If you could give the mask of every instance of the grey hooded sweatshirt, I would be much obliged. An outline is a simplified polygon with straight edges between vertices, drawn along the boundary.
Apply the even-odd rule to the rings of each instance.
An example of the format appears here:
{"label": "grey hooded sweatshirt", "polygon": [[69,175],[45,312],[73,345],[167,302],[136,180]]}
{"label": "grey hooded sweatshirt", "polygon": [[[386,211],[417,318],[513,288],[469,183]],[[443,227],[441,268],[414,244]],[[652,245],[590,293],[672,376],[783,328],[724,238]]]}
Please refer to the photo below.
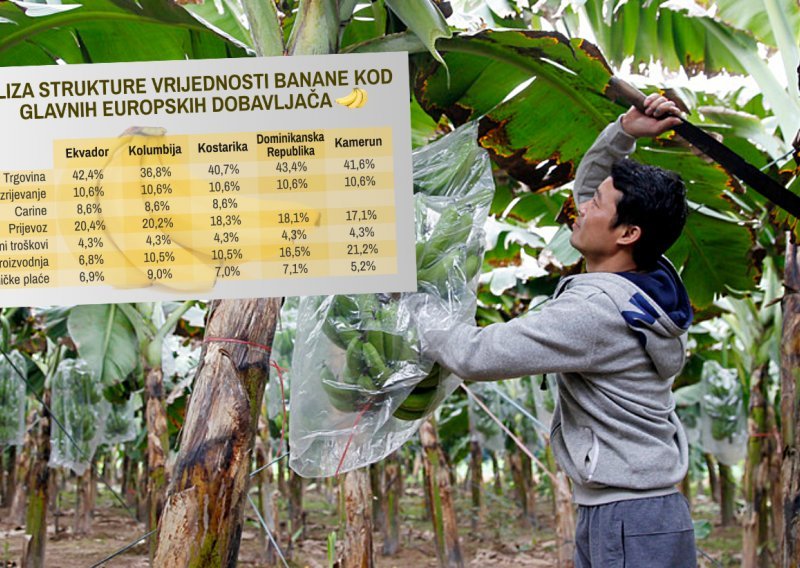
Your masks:
{"label": "grey hooded sweatshirt", "polygon": [[[553,298],[540,311],[482,328],[461,323],[446,331],[423,330],[423,353],[465,380],[491,380],[557,372],[558,400],[551,426],[551,442],[556,459],[573,482],[575,502],[582,505],[597,505],[620,500],[672,494],[688,470],[688,448],[686,436],[677,417],[671,387],[685,360],[686,332],[693,316],[687,295],[674,267],[664,258],[655,271],[643,273],[586,273],[562,279]],[[625,134],[619,121],[608,126],[583,158],[576,176],[575,196],[578,203],[590,198],[602,180],[609,175],[612,163],[635,150],[635,139]]]}

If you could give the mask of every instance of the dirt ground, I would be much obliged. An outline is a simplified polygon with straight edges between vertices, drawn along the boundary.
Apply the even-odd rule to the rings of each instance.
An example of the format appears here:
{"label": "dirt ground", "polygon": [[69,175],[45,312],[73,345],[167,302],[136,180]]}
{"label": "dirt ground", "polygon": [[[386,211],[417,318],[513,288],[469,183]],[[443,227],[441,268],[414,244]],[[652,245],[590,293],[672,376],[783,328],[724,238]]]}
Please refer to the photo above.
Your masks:
{"label": "dirt ground", "polygon": [[[553,519],[549,498],[541,497],[537,504],[537,528],[533,529],[509,497],[492,495],[487,501],[477,531],[470,528],[471,515],[468,502],[458,499],[458,510],[462,548],[466,566],[501,568],[548,568],[556,565]],[[113,506],[110,497],[101,493],[89,536],[77,537],[72,532],[72,509],[64,508],[59,518],[59,535],[55,535],[55,525],[51,514],[45,566],[56,568],[91,567],[146,532],[144,524],[132,520],[120,506]],[[410,487],[402,503],[401,551],[394,557],[385,557],[380,554],[382,541],[379,533],[375,533],[376,566],[380,568],[437,567],[431,523],[423,518],[423,498],[418,488]],[[293,567],[328,568],[327,537],[337,526],[336,497],[311,489],[305,495],[306,520],[305,537],[293,544],[289,564]],[[699,566],[738,566],[741,530],[735,527],[724,529],[714,526],[711,536],[697,543],[718,563],[699,558]],[[247,508],[238,565],[249,568],[269,566],[263,560],[263,537],[252,509]],[[0,509],[0,567],[19,567],[25,528],[9,525],[6,510]],[[146,545],[144,541],[102,566],[128,568],[145,568],[149,566]],[[697,505],[698,515],[713,519],[714,504],[701,500]],[[70,502],[72,495],[62,495],[63,502]],[[337,543],[337,550],[341,551],[341,535]],[[288,550],[285,535],[281,545]]]}

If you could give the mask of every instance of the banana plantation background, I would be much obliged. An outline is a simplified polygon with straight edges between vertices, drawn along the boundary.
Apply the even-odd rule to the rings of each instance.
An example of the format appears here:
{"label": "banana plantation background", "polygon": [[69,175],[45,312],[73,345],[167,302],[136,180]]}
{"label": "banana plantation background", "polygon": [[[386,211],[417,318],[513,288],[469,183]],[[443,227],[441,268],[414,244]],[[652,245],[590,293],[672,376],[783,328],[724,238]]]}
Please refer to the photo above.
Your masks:
{"label": "banana plantation background", "polygon": [[[233,301],[3,308],[0,316],[0,559],[7,566],[427,566],[571,566],[574,517],[569,486],[555,464],[547,440],[556,386],[545,376],[461,386],[443,401],[402,448],[369,467],[328,478],[301,478],[288,468],[290,399],[298,298]],[[568,245],[569,229],[559,221],[579,159],[603,127],[626,109],[603,96],[610,76],[623,75],[648,92],[663,88],[699,124],[797,194],[800,165],[800,4],[795,0],[450,0],[208,0],[186,4],[157,0],[92,0],[44,3],[14,1],[0,2],[0,66],[38,65],[408,50],[414,148],[436,141],[446,149],[463,124],[490,158],[494,182],[477,293],[477,322],[481,325],[510,319],[543,303],[561,276],[581,270],[578,254]],[[692,444],[690,470],[681,488],[692,504],[701,566],[800,567],[800,259],[796,222],[672,135],[641,142],[635,158],[676,170],[688,181],[691,211],[684,234],[668,254],[680,270],[698,315],[690,333],[691,357],[675,385],[675,399]]]}

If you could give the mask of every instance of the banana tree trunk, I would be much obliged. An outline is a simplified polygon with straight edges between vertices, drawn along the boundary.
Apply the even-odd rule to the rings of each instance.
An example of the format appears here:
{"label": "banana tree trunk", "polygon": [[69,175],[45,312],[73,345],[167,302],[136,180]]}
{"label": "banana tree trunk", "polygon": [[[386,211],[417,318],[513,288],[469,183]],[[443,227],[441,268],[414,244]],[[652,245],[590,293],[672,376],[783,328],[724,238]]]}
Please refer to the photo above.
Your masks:
{"label": "banana tree trunk", "polygon": [[[268,527],[273,534],[274,532],[274,523],[272,517],[271,494],[268,479],[268,469],[261,469],[269,460],[269,455],[263,440],[264,421],[260,419],[259,430],[255,442],[256,469],[261,470],[257,475],[254,480],[256,484],[257,495],[256,504]],[[272,546],[264,532],[264,531],[259,531],[258,536],[260,548],[266,552]]]}
{"label": "banana tree trunk", "polygon": [[498,460],[496,453],[492,451],[491,455],[491,459],[494,482],[494,491],[495,495],[499,496],[503,496],[502,479],[502,472]]}
{"label": "banana tree trunk", "polygon": [[689,504],[690,510],[692,509],[692,503],[693,499],[691,487],[691,468],[687,473],[683,479],[680,484],[680,491],[684,496],[687,500]]}
{"label": "banana tree trunk", "polygon": [[436,551],[440,567],[463,567],[464,563],[461,551],[449,472],[447,470],[445,454],[438,441],[435,424],[430,419],[423,422],[419,433],[424,453],[423,460],[426,491],[431,505],[430,510],[436,537]]}
{"label": "banana tree trunk", "polygon": [[782,501],[783,512],[782,567],[787,568],[796,568],[800,566],[800,446],[800,375],[800,251],[796,244],[788,243],[784,273],[785,294],[782,301],[783,321],[781,348],[781,432],[783,461],[781,471]]}
{"label": "banana tree trunk", "polygon": [[166,502],[159,524],[159,536],[154,565],[169,567],[232,567],[236,565],[242,529],[244,505],[246,501],[250,460],[265,386],[269,375],[268,354],[258,346],[271,346],[280,305],[280,298],[211,302],[208,314],[205,343],[185,421],[180,448]]}
{"label": "banana tree trunk", "polygon": [[521,470],[522,476],[526,489],[526,506],[525,508],[528,520],[534,529],[538,529],[538,524],[535,511],[536,505],[536,486],[533,474],[533,465],[531,460],[526,454],[521,454]]}
{"label": "banana tree trunk", "polygon": [[61,516],[61,488],[63,473],[61,473],[57,469],[50,472],[50,509],[53,514],[53,518],[54,530],[52,534],[59,535],[62,529],[60,526],[59,520]]}
{"label": "banana tree trunk", "polygon": [[522,471],[522,463],[520,451],[514,451],[509,453],[508,458],[508,462],[515,488],[517,501],[523,516],[527,517],[528,513],[527,508],[527,489]]}
{"label": "banana tree trunk", "polygon": [[346,519],[345,542],[341,564],[342,568],[370,568],[374,567],[372,531],[372,509],[370,491],[370,477],[368,468],[361,468],[346,473],[344,480]]}
{"label": "banana tree trunk", "polygon": [[735,520],[734,516],[736,484],[731,468],[724,464],[720,463],[718,464],[720,484],[720,506],[721,522],[722,526],[730,526],[734,524]]}
{"label": "banana tree trunk", "polygon": [[[163,372],[160,366],[148,369],[145,381],[147,448],[147,506],[148,510],[147,525],[148,532],[156,527],[164,506],[168,481],[168,476],[166,465],[169,442],[163,381]],[[157,539],[152,535],[149,539],[149,553],[151,564],[155,556],[157,545]]]}
{"label": "banana tree trunk", "polygon": [[147,523],[149,512],[149,507],[147,486],[148,484],[146,464],[134,463],[134,469],[135,481],[134,485],[135,491],[136,516],[138,521]]}
{"label": "banana tree trunk", "polygon": [[123,455],[121,469],[122,476],[121,485],[121,493],[127,505],[132,507],[134,504],[131,498],[133,494],[131,479],[131,463],[132,461],[127,451],[125,451],[123,445]]}
{"label": "banana tree trunk", "polygon": [[289,535],[290,539],[289,549],[291,554],[293,550],[295,542],[303,540],[305,531],[303,504],[303,495],[304,487],[303,478],[290,469],[288,486],[289,492],[289,511],[290,531]]}
{"label": "banana tree trunk", "polygon": [[482,519],[482,508],[481,493],[483,484],[482,467],[482,453],[479,441],[473,436],[470,442],[470,487],[472,511],[471,528],[473,531],[477,531]]}
{"label": "banana tree trunk", "polygon": [[91,498],[90,494],[91,490],[93,463],[90,463],[89,467],[82,475],[77,478],[76,497],[76,503],[74,523],[74,533],[77,535],[85,535],[89,533],[91,526]]}
{"label": "banana tree trunk", "polygon": [[399,530],[399,503],[403,490],[402,467],[399,457],[396,452],[386,458],[384,465],[384,498],[381,504],[383,508],[384,521],[383,534],[383,544],[382,555],[387,556],[393,556],[398,552],[400,543]]}
{"label": "banana tree trunk", "polygon": [[553,493],[556,525],[557,559],[559,568],[574,568],[575,518],[571,490],[565,474],[558,467],[548,439],[546,449],[547,467],[555,478]]}
{"label": "banana tree trunk", "polygon": [[713,502],[720,503],[720,492],[719,481],[717,473],[717,467],[713,455],[705,452],[704,457],[708,473],[709,487],[710,492]]}
{"label": "banana tree trunk", "polygon": [[743,568],[767,568],[772,565],[771,558],[769,526],[769,475],[772,460],[777,459],[774,437],[770,435],[774,427],[774,420],[768,400],[766,368],[762,367],[756,370],[751,377],[750,405],[748,423],[749,436],[744,478],[745,509],[743,517],[743,551],[742,564]]}
{"label": "banana tree trunk", "polygon": [[288,492],[286,482],[285,469],[284,460],[278,461],[277,474],[277,484],[278,490],[281,495],[287,495]]}
{"label": "banana tree trunk", "polygon": [[[275,489],[272,493],[270,503],[272,508],[271,511],[271,516],[273,520],[273,539],[278,546],[281,546],[282,538],[279,521],[280,515],[280,509],[281,495],[279,491]],[[271,542],[266,555],[266,561],[269,566],[277,565],[278,561],[278,552]]]}
{"label": "banana tree trunk", "polygon": [[15,446],[10,446],[8,449],[9,458],[6,458],[6,447],[0,448],[0,507],[4,507],[8,506],[9,494],[8,495],[9,486],[7,482],[8,476],[10,473],[10,464],[13,464],[13,458],[11,455],[15,448]]}
{"label": "banana tree trunk", "polygon": [[13,495],[13,490],[16,483],[17,465],[17,446],[12,445],[8,449],[7,457],[3,462],[3,472],[2,495],[0,506],[5,507],[9,506]]}
{"label": "banana tree trunk", "polygon": [[29,480],[29,471],[33,456],[33,438],[28,430],[25,435],[24,444],[17,453],[16,464],[17,477],[20,481],[13,489],[13,494],[11,500],[8,520],[16,526],[25,523],[26,498]]}
{"label": "banana tree trunk", "polygon": [[44,404],[42,409],[35,441],[35,446],[32,450],[31,463],[28,485],[28,503],[26,521],[26,543],[23,551],[22,568],[43,568],[45,564],[45,554],[47,527],[47,519],[49,484],[49,470],[48,463],[50,456],[50,415],[47,409],[50,405],[50,389],[45,389],[43,398]]}
{"label": "banana tree trunk", "polygon": [[384,499],[383,480],[383,462],[378,462],[370,465],[369,470],[372,499],[372,512],[373,526],[376,531],[383,532],[385,519],[383,513],[382,503]]}

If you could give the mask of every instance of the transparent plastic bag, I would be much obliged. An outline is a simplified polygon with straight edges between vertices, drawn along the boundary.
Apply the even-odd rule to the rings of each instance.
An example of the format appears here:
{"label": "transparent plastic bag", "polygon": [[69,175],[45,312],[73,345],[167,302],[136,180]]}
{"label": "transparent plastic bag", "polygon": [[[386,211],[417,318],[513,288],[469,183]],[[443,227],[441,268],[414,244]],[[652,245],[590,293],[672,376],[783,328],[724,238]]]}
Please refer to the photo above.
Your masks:
{"label": "transparent plastic bag", "polygon": [[54,423],[51,429],[51,442],[50,467],[68,467],[78,475],[82,475],[90,465],[96,449],[103,440],[106,419],[110,411],[110,404],[103,396],[101,382],[95,378],[86,362],[81,359],[65,359],[60,362],[51,382],[51,408],[53,415],[66,430],[66,432]]}
{"label": "transparent plastic bag", "polygon": [[435,317],[430,310],[418,310],[420,297],[434,298],[446,314],[436,325],[447,327],[458,321],[474,323],[477,283],[484,247],[484,225],[495,189],[488,154],[476,144],[477,124],[471,123],[413,153],[418,290],[429,294],[373,294],[309,297],[300,299],[297,333],[291,368],[290,465],[300,476],[323,477],[355,469],[382,459],[406,442],[416,431],[420,423],[456,388],[460,380],[420,356],[415,321],[422,317]]}
{"label": "transparent plastic bag", "polygon": [[24,381],[18,375],[12,366],[16,367],[21,373],[25,374],[27,369],[26,361],[23,355],[17,351],[11,351],[8,355],[11,362],[4,357],[0,356],[0,446],[9,445],[23,446],[26,425],[25,420],[25,401],[26,386]]}
{"label": "transparent plastic bag", "polygon": [[708,361],[704,363],[701,377],[704,387],[701,403],[700,416],[700,445],[706,451],[712,454],[722,463],[730,466],[736,464],[745,458],[747,442],[746,412],[744,407],[742,387],[736,369],[723,367],[715,361]]}
{"label": "transparent plastic bag", "polygon": [[288,392],[291,382],[292,371],[291,366],[297,328],[298,307],[300,302],[300,297],[287,297],[281,307],[279,323],[274,336],[270,353],[270,360],[276,364],[270,366],[270,378],[267,388],[267,416],[271,420],[282,414],[284,404],[288,405]]}
{"label": "transparent plastic bag", "polygon": [[109,413],[105,421],[103,438],[102,443],[108,445],[119,444],[137,439],[138,431],[137,422],[135,418],[135,412],[137,408],[137,402],[132,397],[124,402],[110,405]]}

